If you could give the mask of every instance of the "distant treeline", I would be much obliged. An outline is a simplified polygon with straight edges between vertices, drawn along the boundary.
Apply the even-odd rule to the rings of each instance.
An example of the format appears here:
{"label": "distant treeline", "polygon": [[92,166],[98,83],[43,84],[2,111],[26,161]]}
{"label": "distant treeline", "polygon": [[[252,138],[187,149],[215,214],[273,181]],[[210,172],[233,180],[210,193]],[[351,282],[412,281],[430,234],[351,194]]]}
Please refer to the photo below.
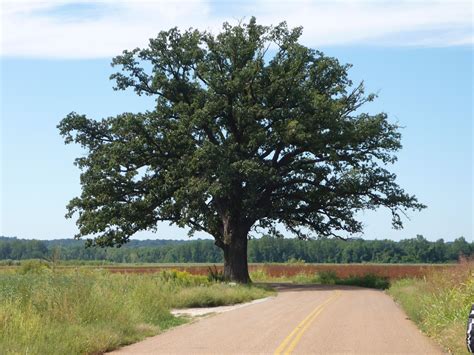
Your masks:
{"label": "distant treeline", "polygon": [[[398,242],[390,240],[371,240],[353,239],[345,241],[337,239],[322,239],[305,241],[294,239],[273,238],[267,236],[249,241],[248,256],[249,262],[273,262],[304,261],[310,263],[361,263],[365,262],[382,263],[442,263],[456,261],[461,254],[467,257],[474,255],[474,242],[469,243],[462,237],[452,242],[445,242],[441,239],[435,242],[429,241],[419,235],[415,238],[402,240]],[[135,240],[120,248],[85,248],[83,241],[68,239],[42,241],[38,240],[26,240],[14,238],[0,237],[0,260],[17,260],[38,258],[52,260],[96,260],[123,263],[154,263],[197,262],[218,263],[223,261],[221,250],[215,246],[212,240],[193,240],[187,241],[165,240]]]}

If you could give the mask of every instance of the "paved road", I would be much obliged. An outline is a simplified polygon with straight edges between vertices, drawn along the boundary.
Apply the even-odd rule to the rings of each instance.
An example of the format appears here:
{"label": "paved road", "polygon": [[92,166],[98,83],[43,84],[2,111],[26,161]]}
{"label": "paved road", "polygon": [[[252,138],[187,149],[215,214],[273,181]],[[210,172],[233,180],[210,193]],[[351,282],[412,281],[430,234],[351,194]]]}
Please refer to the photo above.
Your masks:
{"label": "paved road", "polygon": [[113,354],[333,354],[338,353],[353,354],[442,354],[441,350],[426,337],[420,333],[414,324],[407,320],[405,315],[389,296],[379,290],[345,287],[280,285],[278,296],[270,300],[206,318],[193,323],[178,327],[167,332],[121,349]]}

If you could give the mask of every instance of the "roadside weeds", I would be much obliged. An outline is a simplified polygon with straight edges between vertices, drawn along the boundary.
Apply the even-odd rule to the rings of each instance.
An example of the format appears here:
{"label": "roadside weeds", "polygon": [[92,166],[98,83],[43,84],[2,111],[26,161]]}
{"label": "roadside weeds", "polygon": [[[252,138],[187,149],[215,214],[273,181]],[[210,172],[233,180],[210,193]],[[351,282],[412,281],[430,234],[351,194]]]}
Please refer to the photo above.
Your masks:
{"label": "roadside weeds", "polygon": [[403,279],[394,282],[388,292],[404,310],[412,321],[416,323],[420,330],[430,337],[450,353],[459,354],[469,354],[466,347],[465,337],[467,319],[471,305],[474,301],[474,261],[462,260],[454,270],[436,272],[422,279]]}

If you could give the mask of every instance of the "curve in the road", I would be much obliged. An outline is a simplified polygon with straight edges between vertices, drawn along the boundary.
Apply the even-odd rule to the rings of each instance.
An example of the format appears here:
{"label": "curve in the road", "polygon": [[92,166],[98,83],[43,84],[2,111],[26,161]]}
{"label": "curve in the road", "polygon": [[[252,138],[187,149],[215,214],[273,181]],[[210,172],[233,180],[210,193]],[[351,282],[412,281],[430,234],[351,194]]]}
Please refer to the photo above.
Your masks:
{"label": "curve in the road", "polygon": [[381,291],[353,287],[331,286],[310,286],[278,285],[279,295],[270,300],[206,318],[193,323],[181,326],[164,333],[118,350],[114,354],[303,354],[396,354],[442,354],[441,350],[420,332],[388,295]]}

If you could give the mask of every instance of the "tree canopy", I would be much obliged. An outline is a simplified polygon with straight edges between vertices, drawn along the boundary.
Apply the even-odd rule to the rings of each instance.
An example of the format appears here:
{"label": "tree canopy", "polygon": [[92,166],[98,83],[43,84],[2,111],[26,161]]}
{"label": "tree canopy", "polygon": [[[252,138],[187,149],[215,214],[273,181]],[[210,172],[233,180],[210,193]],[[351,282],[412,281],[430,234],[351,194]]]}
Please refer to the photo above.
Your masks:
{"label": "tree canopy", "polygon": [[226,22],[218,35],[191,29],[183,32],[176,28],[161,32],[143,49],[126,50],[111,62],[121,70],[112,75],[117,90],[133,89],[138,95],[156,96],[156,104],[151,110],[141,113],[126,113],[97,121],[72,111],[58,126],[67,143],[80,143],[89,153],[75,161],[81,170],[82,194],[68,204],[68,216],[78,213],[79,237],[93,237],[94,243],[103,246],[121,245],[139,230],[155,229],[158,222],[166,221],[210,234],[224,251],[227,277],[244,282],[248,281],[246,250],[249,231],[259,227],[272,231],[280,224],[300,238],[312,236],[337,236],[361,232],[363,226],[356,217],[357,211],[386,207],[392,212],[394,228],[402,228],[402,216],[407,209],[423,209],[423,205],[397,185],[395,175],[385,168],[396,160],[395,152],[401,148],[399,126],[389,122],[386,113],[372,114],[362,112],[361,107],[376,97],[365,94],[363,83],[354,85],[348,76],[349,66],[299,43],[302,28],[289,29],[285,22],[273,27],[259,25],[253,17],[249,22],[232,26]]}

